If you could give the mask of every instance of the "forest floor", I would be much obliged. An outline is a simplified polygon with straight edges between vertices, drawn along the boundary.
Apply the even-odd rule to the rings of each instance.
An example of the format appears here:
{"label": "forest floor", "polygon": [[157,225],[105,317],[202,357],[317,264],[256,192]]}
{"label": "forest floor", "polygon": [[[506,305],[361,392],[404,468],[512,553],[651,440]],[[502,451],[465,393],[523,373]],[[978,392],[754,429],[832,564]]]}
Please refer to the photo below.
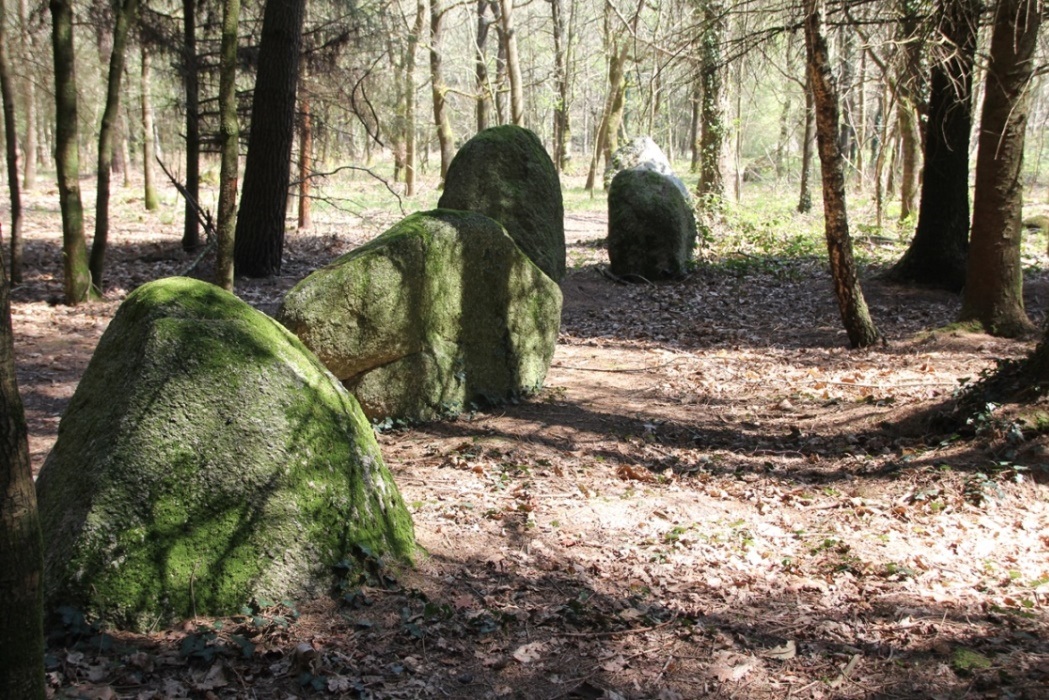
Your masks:
{"label": "forest floor", "polygon": [[[228,698],[356,697],[377,698],[1049,698],[1049,444],[999,410],[979,414],[965,435],[937,433],[928,419],[950,403],[963,382],[1030,350],[1035,339],[1003,340],[948,328],[960,303],[955,295],[887,286],[875,276],[902,248],[879,235],[859,237],[868,303],[888,344],[867,351],[848,350],[822,257],[708,243],[694,272],[680,283],[626,285],[603,274],[605,217],[593,209],[568,211],[569,261],[561,335],[545,389],[531,400],[447,421],[381,433],[379,443],[412,514],[423,554],[413,570],[395,570],[344,597],[278,605],[226,620],[201,619],[143,635],[85,630],[75,620],[51,637],[46,661],[55,698]],[[55,439],[59,418],[116,306],[134,286],[184,269],[173,197],[159,214],[126,214],[113,228],[106,301],[73,308],[62,306],[57,196],[45,189],[28,198],[26,282],[13,292],[19,380],[29,419],[33,465],[38,470]],[[285,290],[317,266],[382,232],[392,215],[375,213],[288,236],[285,272],[275,280],[238,282],[240,296],[271,313]],[[1038,240],[1025,252],[1027,308],[1039,322],[1049,301],[1049,262]],[[125,213],[134,211],[134,195],[122,190],[114,199]]]}

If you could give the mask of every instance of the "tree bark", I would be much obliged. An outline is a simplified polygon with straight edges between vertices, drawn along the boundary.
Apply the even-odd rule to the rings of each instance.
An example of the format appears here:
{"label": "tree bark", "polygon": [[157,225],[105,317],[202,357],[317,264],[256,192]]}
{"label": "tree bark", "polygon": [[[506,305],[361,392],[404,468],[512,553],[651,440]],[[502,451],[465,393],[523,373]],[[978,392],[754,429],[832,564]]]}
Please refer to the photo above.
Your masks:
{"label": "tree bark", "polygon": [[557,90],[557,99],[553,111],[553,162],[558,173],[562,173],[568,162],[571,129],[570,124],[570,90],[568,70],[568,62],[571,46],[571,33],[567,31],[562,0],[550,0],[551,6],[553,29],[555,79]]}
{"label": "tree bark", "polygon": [[810,186],[811,165],[813,150],[813,143],[815,139],[815,110],[811,85],[811,80],[806,79],[805,88],[805,105],[803,135],[799,197],[797,208],[798,213],[806,213],[812,210],[812,200]]}
{"label": "tree bark", "polygon": [[158,209],[159,203],[155,183],[155,171],[154,162],[156,158],[153,107],[151,93],[152,88],[151,53],[143,42],[140,47],[141,59],[140,89],[141,93],[141,114],[143,145],[143,154],[144,206],[147,211],[154,211]]}
{"label": "tree bark", "polygon": [[700,207],[709,211],[719,210],[725,194],[721,160],[725,132],[723,120],[721,65],[721,44],[724,31],[724,20],[725,8],[721,0],[705,0],[702,33],[700,47],[700,71],[701,91],[700,120],[701,126],[699,179],[696,192]]}
{"label": "tree bark", "polygon": [[305,0],[267,0],[264,13],[256,83],[253,97],[250,133],[242,194],[236,229],[235,264],[239,273],[252,277],[265,277],[277,274],[281,271],[290,170],[290,156],[295,133],[294,117]]}
{"label": "tree bark", "polygon": [[822,0],[805,0],[805,29],[808,71],[812,90],[817,128],[816,132],[821,164],[826,238],[830,265],[839,309],[851,346],[855,348],[871,346],[881,339],[870,316],[859,282],[853,257],[846,207],[844,162],[839,135],[840,121],[838,95],[831,69],[827,43],[822,31]]}
{"label": "tree bark", "polygon": [[490,4],[488,0],[477,0],[476,6],[477,22],[477,29],[475,43],[476,52],[475,59],[476,96],[475,110],[477,131],[479,132],[489,127],[491,120],[492,98],[487,67],[487,60],[485,49],[490,26],[492,22],[486,15]]}
{"label": "tree bark", "polygon": [[312,227],[311,214],[311,183],[313,136],[311,111],[309,97],[303,93],[300,98],[299,153],[299,185],[298,226],[299,230],[306,230]]}
{"label": "tree bark", "polygon": [[921,9],[917,0],[897,0],[897,10],[899,21],[897,38],[900,47],[897,64],[898,118],[901,147],[900,220],[905,221],[914,214],[919,182],[921,138],[918,113],[922,95],[922,62],[923,44],[919,13]]}
{"label": "tree bark", "polygon": [[199,219],[195,207],[199,201],[200,124],[198,60],[196,42],[196,0],[182,0],[183,14],[183,34],[182,67],[185,93],[186,113],[186,133],[185,138],[186,160],[186,177],[184,185],[187,195],[193,202],[186,202],[184,214],[184,225],[182,246],[185,251],[193,251],[201,247]]}
{"label": "tree bark", "polygon": [[430,57],[431,81],[434,121],[436,127],[441,159],[440,172],[440,186],[443,187],[451,160],[454,154],[454,138],[446,101],[447,86],[444,82],[442,70],[442,57],[441,53],[442,27],[445,11],[441,4],[441,0],[430,0]]}
{"label": "tree bark", "polygon": [[977,321],[988,333],[1008,337],[1023,334],[1033,327],[1023,307],[1020,253],[1023,189],[1022,167],[1026,125],[1030,110],[1033,61],[1041,19],[1040,0],[1001,0],[997,5],[987,71],[979,134],[969,259],[960,321]]}
{"label": "tree bark", "polygon": [[415,195],[418,162],[417,145],[415,80],[416,50],[420,39],[424,30],[427,12],[426,0],[417,0],[415,23],[409,36],[405,59],[405,129],[406,133],[405,156],[405,196],[411,196]]}
{"label": "tree bark", "polygon": [[959,292],[964,287],[968,252],[969,222],[969,148],[972,123],[972,97],[973,71],[980,6],[979,0],[940,0],[938,7],[940,40],[936,46],[931,75],[931,92],[929,100],[929,121],[925,141],[925,162],[916,233],[904,255],[887,274],[888,280],[923,285]]}
{"label": "tree bark", "polygon": [[103,279],[105,256],[108,244],[109,218],[109,205],[113,159],[113,141],[119,115],[121,84],[124,72],[128,33],[137,16],[138,0],[123,0],[116,12],[112,49],[110,56],[106,98],[99,134],[97,160],[97,191],[95,213],[95,228],[89,263],[93,286],[100,293],[104,290]]}
{"label": "tree bark", "polygon": [[43,561],[41,535],[27,441],[27,431],[23,408],[16,380],[9,289],[2,258],[0,253],[0,401],[0,523],[0,597],[5,609],[0,618],[0,696],[13,699],[42,700],[45,696],[42,576]]}
{"label": "tree bark", "polygon": [[14,285],[22,282],[22,209],[20,183],[18,168],[18,142],[15,115],[14,92],[10,72],[9,40],[6,31],[5,0],[0,0],[0,98],[2,105],[5,136],[5,148],[11,212],[10,239],[10,279]]}
{"label": "tree bark", "polygon": [[[23,164],[23,184],[25,191],[31,191],[35,186],[38,155],[37,126],[37,113],[35,85],[32,75],[23,76],[23,96],[25,120],[25,130]],[[24,65],[30,65],[30,60],[34,54],[34,34],[29,27],[27,0],[18,0],[18,14],[20,33],[19,39],[20,59]]]}
{"label": "tree bark", "polygon": [[239,126],[237,114],[236,79],[238,37],[237,31],[240,12],[240,0],[223,0],[222,34],[220,47],[219,132],[221,160],[220,164],[219,193],[216,230],[216,257],[215,284],[230,292],[234,291],[235,269],[234,259],[236,226],[236,204],[239,170]]}
{"label": "tree bark", "polygon": [[94,298],[84,230],[83,209],[79,186],[79,170],[77,98],[73,30],[73,13],[71,0],[51,0],[53,62],[54,66],[56,111],[55,124],[55,149],[56,171],[63,230],[63,281],[66,304],[75,305]]}
{"label": "tree bark", "polygon": [[505,45],[505,53],[508,77],[510,86],[511,108],[511,123],[519,126],[523,124],[524,114],[524,105],[523,88],[516,31],[514,26],[513,7],[513,0],[499,0],[500,8],[500,19],[502,27],[501,38]]}

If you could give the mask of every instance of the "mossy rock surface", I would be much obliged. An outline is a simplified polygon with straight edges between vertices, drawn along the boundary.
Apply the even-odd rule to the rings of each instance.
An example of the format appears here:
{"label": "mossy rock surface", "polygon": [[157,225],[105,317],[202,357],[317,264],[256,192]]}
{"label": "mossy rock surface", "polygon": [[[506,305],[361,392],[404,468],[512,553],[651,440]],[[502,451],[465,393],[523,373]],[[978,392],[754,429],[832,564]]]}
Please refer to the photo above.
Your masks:
{"label": "mossy rock surface", "polygon": [[201,281],[173,278],[146,284],[127,297],[103,336],[60,424],[58,441],[39,475],[38,496],[45,547],[45,589],[48,608],[69,605],[111,625],[141,629],[193,616],[235,614],[254,598],[294,599],[331,590],[336,567],[363,551],[409,560],[414,549],[413,525],[357,402],[290,332],[232,295]]}
{"label": "mossy rock surface", "polygon": [[277,315],[357,397],[368,418],[426,421],[454,415],[474,405],[501,403],[540,389],[552,358],[560,323],[562,297],[559,287],[524,254],[496,221],[472,212],[437,210],[411,215],[374,240],[310,275],[287,294]]}
{"label": "mossy rock surface", "polygon": [[681,277],[687,272],[697,235],[695,216],[690,203],[672,177],[645,167],[637,167],[620,171],[613,177],[608,197],[609,220],[608,249],[611,272],[627,279],[663,280]]}
{"label": "mossy rock surface", "polygon": [[478,212],[498,221],[530,259],[554,281],[559,282],[564,278],[566,253],[564,230],[564,210],[559,178],[551,159],[534,133],[521,127],[505,125],[481,131],[463,145],[450,164],[442,196],[437,204],[441,208]]}

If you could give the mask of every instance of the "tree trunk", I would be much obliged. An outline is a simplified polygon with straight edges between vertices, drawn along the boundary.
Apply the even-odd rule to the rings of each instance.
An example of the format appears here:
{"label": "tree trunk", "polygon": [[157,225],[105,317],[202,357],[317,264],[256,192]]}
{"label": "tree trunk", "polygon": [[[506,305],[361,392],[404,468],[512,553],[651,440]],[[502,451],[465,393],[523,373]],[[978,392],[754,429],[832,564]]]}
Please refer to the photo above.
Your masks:
{"label": "tree trunk", "polygon": [[947,43],[937,46],[931,76],[931,93],[929,103],[929,121],[925,142],[925,169],[922,184],[916,233],[907,251],[886,276],[893,281],[925,285],[957,292],[964,287],[967,261],[969,228],[969,149],[972,120],[972,94],[973,70],[980,5],[979,0],[940,0],[938,9],[940,33]]}
{"label": "tree trunk", "polygon": [[839,117],[838,96],[831,69],[828,47],[822,31],[821,7],[823,0],[805,0],[805,29],[808,69],[812,90],[817,128],[816,132],[821,164],[826,235],[829,259],[839,309],[851,346],[855,348],[873,345],[880,339],[865,302],[854,263],[846,209],[844,161],[839,138]]}
{"label": "tree trunk", "polygon": [[705,0],[700,59],[700,76],[702,92],[700,111],[701,132],[700,139],[700,174],[696,192],[700,208],[710,211],[719,211],[724,195],[724,181],[722,173],[721,160],[725,131],[723,122],[721,65],[721,44],[724,27],[725,8],[721,0]]}
{"label": "tree trunk", "polygon": [[113,160],[113,141],[119,115],[121,84],[124,72],[128,32],[137,17],[138,0],[122,0],[116,14],[112,49],[110,56],[106,98],[99,134],[97,160],[97,191],[95,213],[95,231],[92,244],[89,264],[93,285],[100,294],[103,290],[103,276],[106,250],[108,245],[110,191]]}
{"label": "tree trunk", "polygon": [[905,221],[914,214],[919,181],[921,139],[918,112],[922,91],[922,63],[923,45],[918,3],[913,0],[897,0],[897,10],[900,17],[897,36],[900,48],[897,63],[898,119],[901,149],[900,220]]}
{"label": "tree trunk", "polygon": [[476,52],[475,59],[476,96],[476,123],[478,132],[488,128],[491,120],[492,98],[487,67],[487,59],[485,51],[485,46],[492,21],[485,15],[490,4],[488,0],[477,0],[476,6],[477,22],[477,29],[475,41]]}
{"label": "tree trunk", "polygon": [[154,211],[158,209],[159,205],[155,184],[155,171],[154,162],[156,158],[154,134],[154,119],[151,92],[151,53],[143,42],[140,46],[141,54],[141,77],[140,81],[141,95],[141,114],[143,141],[144,206],[147,211]]}
{"label": "tree trunk", "polygon": [[690,103],[691,109],[689,139],[691,155],[690,164],[690,173],[698,173],[700,160],[700,107],[702,96],[702,87],[697,75],[692,82],[692,87]]}
{"label": "tree trunk", "polygon": [[519,126],[523,124],[524,114],[524,104],[523,89],[516,31],[514,26],[513,7],[513,0],[499,0],[500,8],[500,19],[502,27],[501,38],[505,45],[505,53],[508,77],[510,86],[511,108],[511,123]]}
{"label": "tree trunk", "polygon": [[52,36],[55,83],[55,149],[56,171],[63,230],[63,265],[65,302],[73,306],[94,298],[84,230],[83,209],[79,186],[79,171],[77,98],[73,30],[73,12],[71,0],[51,0],[50,7],[53,27]]}
{"label": "tree trunk", "polygon": [[216,255],[215,284],[230,292],[234,291],[235,269],[234,259],[236,226],[236,204],[239,170],[239,126],[237,114],[236,79],[238,37],[237,33],[240,10],[240,0],[224,0],[220,50],[219,125],[220,151],[221,155],[216,233]]}
{"label": "tree trunk", "polygon": [[405,60],[405,129],[406,133],[405,158],[405,193],[408,197],[415,195],[418,161],[415,99],[416,95],[414,82],[417,46],[424,30],[427,12],[426,0],[417,0],[415,24],[409,37]]}
{"label": "tree trunk", "polygon": [[10,58],[8,50],[9,43],[6,29],[5,0],[0,0],[0,98],[2,105],[5,136],[5,148],[11,212],[10,239],[10,279],[14,285],[22,282],[22,210],[18,162],[18,142],[15,115],[14,92],[10,72]]}
{"label": "tree trunk", "polygon": [[553,159],[556,170],[560,175],[568,164],[570,139],[570,96],[568,72],[568,58],[570,51],[570,45],[566,40],[572,37],[567,33],[562,0],[550,0],[553,26],[555,80],[557,88],[557,99],[553,111]]}
{"label": "tree trunk", "polygon": [[2,258],[0,253],[0,400],[0,532],[0,597],[5,609],[0,618],[0,696],[13,699],[42,700],[45,696],[42,573],[43,564],[41,535],[28,447],[25,417],[16,379],[9,291]]}
{"label": "tree trunk", "polygon": [[196,43],[196,0],[182,0],[183,14],[183,40],[182,63],[186,108],[186,133],[185,138],[186,160],[186,177],[184,185],[187,195],[192,201],[187,201],[184,214],[184,228],[182,246],[185,251],[193,251],[201,247],[200,234],[200,226],[196,207],[199,201],[199,168],[200,146],[199,84],[198,61]]}
{"label": "tree trunk", "polygon": [[446,94],[448,89],[444,82],[442,71],[441,41],[442,37],[442,25],[445,12],[441,4],[441,0],[430,0],[430,59],[433,112],[441,156],[440,175],[440,186],[443,186],[451,160],[454,154],[454,137],[446,103]]}
{"label": "tree trunk", "polygon": [[299,189],[298,228],[303,231],[312,227],[311,210],[310,177],[312,169],[312,147],[313,140],[312,121],[309,97],[303,93],[300,97],[299,166]]}
{"label": "tree trunk", "polygon": [[1031,102],[1030,87],[1034,56],[1041,19],[1041,3],[1037,0],[1000,0],[997,6],[988,64],[979,133],[971,237],[966,283],[960,320],[979,322],[988,333],[1006,337],[1020,335],[1033,328],[1023,307],[1020,250],[1023,194],[1022,168],[1026,126]]}
{"label": "tree trunk", "polygon": [[[34,77],[26,74],[23,78],[22,84],[25,120],[25,130],[23,162],[23,183],[25,191],[31,191],[35,186],[38,155],[37,126],[37,112]],[[19,38],[20,60],[22,64],[28,66],[34,54],[34,35],[29,26],[27,0],[18,0],[18,14],[20,34]]]}
{"label": "tree trunk", "polygon": [[810,180],[813,145],[815,137],[815,112],[811,84],[811,80],[807,79],[805,86],[805,105],[803,135],[800,182],[799,189],[799,198],[797,209],[798,213],[806,213],[810,211],[812,206],[812,200],[810,188]]}
{"label": "tree trunk", "polygon": [[295,131],[294,117],[305,0],[267,0],[264,12],[257,76],[252,105],[252,114],[244,181],[236,229],[235,264],[239,273],[252,277],[265,277],[277,274],[281,271],[290,170],[290,158]]}

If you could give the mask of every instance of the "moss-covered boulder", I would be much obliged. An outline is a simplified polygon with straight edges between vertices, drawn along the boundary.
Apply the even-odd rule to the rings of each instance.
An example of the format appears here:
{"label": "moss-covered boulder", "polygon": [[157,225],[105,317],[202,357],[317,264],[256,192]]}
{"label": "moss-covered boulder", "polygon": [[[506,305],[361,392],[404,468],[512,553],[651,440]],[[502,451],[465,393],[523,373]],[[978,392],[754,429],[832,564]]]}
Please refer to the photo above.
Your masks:
{"label": "moss-covered boulder", "polygon": [[608,197],[609,223],[607,243],[611,270],[614,274],[629,279],[642,278],[648,280],[671,279],[680,277],[687,272],[697,234],[695,218],[691,204],[671,177],[646,167],[637,167],[621,171],[613,178]]}
{"label": "moss-covered boulder", "polygon": [[540,389],[549,366],[559,329],[562,297],[558,286],[526,257],[496,221],[472,212],[437,210],[411,215],[374,240],[310,275],[287,294],[277,315],[357,397],[369,418],[423,421],[454,415],[473,404],[502,402]]}
{"label": "moss-covered boulder", "polygon": [[295,598],[331,589],[336,572],[360,552],[409,559],[414,546],[412,523],[378,449],[372,431],[355,400],[293,335],[269,318],[217,287],[196,280],[173,278],[144,285],[128,296],[105,332],[60,424],[58,441],[39,475],[38,496],[45,547],[45,592],[50,610],[66,604],[111,624],[139,629],[191,616],[234,614],[254,598]]}
{"label": "moss-covered boulder", "polygon": [[564,276],[566,259],[563,202],[559,178],[551,159],[534,133],[521,127],[506,125],[482,130],[463,145],[452,160],[438,206],[443,208],[478,212],[498,221],[527,256],[554,281],[560,282]]}

